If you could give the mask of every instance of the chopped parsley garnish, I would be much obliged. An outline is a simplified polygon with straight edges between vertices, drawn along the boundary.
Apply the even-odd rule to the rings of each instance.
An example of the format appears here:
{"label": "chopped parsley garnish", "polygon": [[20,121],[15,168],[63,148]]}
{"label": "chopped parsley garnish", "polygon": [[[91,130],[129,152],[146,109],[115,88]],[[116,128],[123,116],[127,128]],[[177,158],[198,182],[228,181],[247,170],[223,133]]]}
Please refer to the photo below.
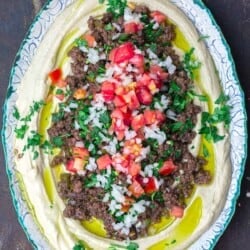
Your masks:
{"label": "chopped parsley garnish", "polygon": [[19,128],[15,128],[14,131],[16,133],[16,137],[19,139],[23,139],[25,135],[28,130],[29,126],[28,128],[28,125],[23,125]]}
{"label": "chopped parsley garnish", "polygon": [[189,117],[185,122],[178,121],[173,123],[170,125],[170,129],[173,133],[177,132],[183,134],[193,129],[194,125]]}
{"label": "chopped parsley garnish", "polygon": [[198,42],[208,39],[210,36],[208,35],[201,35],[198,40]]}
{"label": "chopped parsley garnish", "polygon": [[118,41],[119,42],[121,42],[122,43],[129,40],[130,36],[130,34],[127,34],[123,33],[119,36]]}
{"label": "chopped parsley garnish", "polygon": [[195,70],[199,69],[201,67],[201,63],[194,59],[194,55],[193,54],[195,49],[193,48],[191,48],[191,50],[185,53],[183,62],[184,68],[187,72],[189,76],[193,81],[194,77],[194,74]]}
{"label": "chopped parsley garnish", "polygon": [[55,94],[57,95],[61,95],[65,93],[64,92],[62,89],[57,89]]}
{"label": "chopped parsley garnish", "polygon": [[205,144],[203,144],[202,147],[202,152],[204,157],[207,158],[209,157],[209,152]]}
{"label": "chopped parsley garnish", "polygon": [[57,122],[63,119],[64,115],[64,111],[63,110],[59,110],[61,111],[52,114],[52,122]]}
{"label": "chopped parsley garnish", "polygon": [[18,121],[20,118],[20,114],[17,108],[18,107],[14,107],[13,115]]}
{"label": "chopped parsley garnish", "polygon": [[53,137],[51,140],[51,142],[53,145],[54,146],[59,148],[63,146],[64,142],[62,136],[55,136],[57,137]]}
{"label": "chopped parsley garnish", "polygon": [[172,102],[170,106],[172,110],[176,112],[176,113],[180,113],[184,111],[189,103],[192,101],[193,97],[193,94],[192,96],[189,94],[194,92],[183,92],[182,93],[181,88],[176,82],[172,81],[171,80],[169,88],[168,93],[171,97],[172,98]]}
{"label": "chopped parsley garnish", "polygon": [[157,40],[158,37],[162,35],[163,31],[161,27],[157,28],[159,29],[155,29],[153,28],[154,24],[154,23],[149,22],[151,23],[146,24],[143,30],[142,31],[144,35],[145,39],[146,42],[151,43]]}
{"label": "chopped parsley garnish", "polygon": [[[115,18],[117,18],[121,16],[123,16],[125,8],[126,8],[127,4],[127,0],[107,0],[107,12],[108,12],[112,13]],[[103,4],[106,1],[104,0],[99,0],[99,3]]]}
{"label": "chopped parsley garnish", "polygon": [[90,132],[90,136],[94,145],[99,146],[102,141],[101,133],[102,133],[101,129],[98,127],[93,127]]}
{"label": "chopped parsley garnish", "polygon": [[145,144],[148,146],[150,146],[152,150],[156,150],[157,152],[159,145],[159,144],[157,140],[153,138],[149,138],[145,140]]}
{"label": "chopped parsley garnish", "polygon": [[93,82],[95,81],[96,75],[94,72],[89,72],[87,76],[86,77],[88,81]]}
{"label": "chopped parsley garnish", "polygon": [[164,201],[163,195],[162,192],[158,191],[151,194],[151,200],[154,201],[161,203],[165,202]]}
{"label": "chopped parsley garnish", "polygon": [[138,244],[134,242],[130,242],[127,246],[125,246],[117,244],[111,244],[109,248],[107,249],[110,250],[117,250],[122,249],[131,250],[135,250],[139,249],[139,245]]}
{"label": "chopped parsley garnish", "polygon": [[88,188],[95,187],[95,185],[96,185],[98,181],[97,180],[97,174],[93,173],[90,177],[86,178],[84,182],[84,186]]}
{"label": "chopped parsley garnish", "polygon": [[80,240],[73,248],[73,250],[85,250],[86,249],[84,245]]}
{"label": "chopped parsley garnish", "polygon": [[14,132],[16,133],[16,137],[19,139],[23,139],[29,128],[28,124],[31,120],[34,114],[40,110],[41,108],[45,103],[42,101],[33,101],[33,104],[30,106],[28,115],[22,118],[21,119],[20,113],[17,108],[18,107],[14,107],[13,115],[16,119],[21,121],[22,122],[24,123],[18,128],[15,128]]}
{"label": "chopped parsley garnish", "polygon": [[109,128],[111,124],[111,120],[110,115],[108,111],[103,112],[100,116],[100,121],[102,124],[103,122],[104,128],[108,129]]}
{"label": "chopped parsley garnish", "polygon": [[106,70],[104,66],[99,66],[98,71],[97,69],[97,74],[100,75],[104,74]]}
{"label": "chopped parsley garnish", "polygon": [[210,141],[217,142],[224,139],[225,135],[219,135],[218,132],[217,124],[222,123],[223,123],[225,128],[228,129],[230,122],[230,106],[227,105],[226,102],[229,98],[223,94],[221,94],[217,100],[216,99],[215,103],[217,106],[211,114],[208,112],[202,112],[201,127],[199,133],[204,135],[205,139],[210,142]]}
{"label": "chopped parsley garnish", "polygon": [[75,41],[76,46],[79,47],[88,47],[88,45],[87,41],[83,38],[77,38]]}
{"label": "chopped parsley garnish", "polygon": [[41,109],[41,107],[45,105],[44,101],[33,101],[33,105],[30,106],[30,110],[29,114],[25,117],[21,119],[21,121],[28,122],[30,122],[33,115]]}
{"label": "chopped parsley garnish", "polygon": [[82,107],[77,114],[76,119],[79,124],[80,128],[83,130],[87,129],[86,128],[85,122],[89,116],[90,115],[89,110],[89,106],[86,105]]}
{"label": "chopped parsley garnish", "polygon": [[189,90],[187,93],[187,95],[189,95],[191,99],[195,99],[193,98],[196,97],[201,101],[204,102],[206,102],[208,101],[208,97],[205,95],[201,95],[196,93],[192,90]]}
{"label": "chopped parsley garnish", "polygon": [[112,48],[113,47],[107,44],[104,44],[103,47],[105,53],[108,54],[111,50]]}
{"label": "chopped parsley garnish", "polygon": [[104,29],[107,31],[111,31],[113,28],[112,24],[110,23],[106,25],[105,24]]}
{"label": "chopped parsley garnish", "polygon": [[38,151],[36,150],[37,146],[40,146],[42,141],[42,136],[35,131],[31,131],[31,137],[30,135],[27,139],[27,144],[24,146],[23,151],[28,150],[26,149],[31,149],[31,150],[33,153],[33,160],[37,159],[39,155]]}
{"label": "chopped parsley garnish", "polygon": [[[116,171],[112,170],[111,169],[111,173],[107,178],[107,175],[106,175],[107,179],[107,183],[105,184],[104,188],[107,192],[108,189],[109,191],[112,185],[115,181],[117,176],[118,175]],[[104,171],[103,174],[105,174],[108,172],[106,171]]]}

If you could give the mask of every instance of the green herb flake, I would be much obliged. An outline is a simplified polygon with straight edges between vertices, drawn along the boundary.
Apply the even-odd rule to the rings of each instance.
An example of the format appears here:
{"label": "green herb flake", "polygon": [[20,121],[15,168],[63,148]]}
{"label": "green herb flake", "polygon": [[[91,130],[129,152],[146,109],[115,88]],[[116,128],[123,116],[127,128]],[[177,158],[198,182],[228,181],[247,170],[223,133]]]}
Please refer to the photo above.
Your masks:
{"label": "green herb flake", "polygon": [[109,114],[108,111],[103,112],[100,116],[100,119],[99,119],[102,124],[103,122],[104,128],[108,129],[110,127],[111,123],[111,119]]}
{"label": "green herb flake", "polygon": [[19,128],[15,128],[14,131],[16,135],[17,138],[19,139],[23,139],[25,135],[28,130],[29,127],[27,125],[23,125]]}
{"label": "green herb flake", "polygon": [[223,94],[221,94],[215,102],[216,106],[213,112],[213,113],[204,112],[202,113],[201,122],[201,128],[199,131],[199,133],[204,135],[205,139],[210,142],[210,141],[217,142],[224,139],[225,135],[219,135],[218,132],[217,124],[222,123],[223,123],[225,128],[228,129],[231,120],[230,113],[230,108],[232,108],[225,103],[228,101],[228,97]]}
{"label": "green herb flake", "polygon": [[13,115],[18,121],[20,118],[20,114],[17,108],[18,107],[14,107]]}
{"label": "green herb flake", "polygon": [[205,144],[203,144],[202,147],[203,156],[206,158],[210,157],[209,156],[209,152]]}
{"label": "green herb flake", "polygon": [[127,34],[123,33],[119,36],[118,41],[118,42],[122,42],[122,43],[129,40],[130,36],[130,34]]}
{"label": "green herb flake", "polygon": [[133,242],[129,242],[129,244],[125,246],[117,244],[111,244],[109,248],[107,249],[110,250],[117,250],[121,249],[132,250],[137,250],[139,249],[139,245],[137,243]]}
{"label": "green herb flake", "polygon": [[229,97],[223,93],[221,93],[217,100],[216,99],[215,104],[220,105],[218,104],[225,105],[226,103],[229,99]]}
{"label": "green herb flake", "polygon": [[92,174],[92,175],[84,180],[84,186],[88,188],[94,187],[97,183],[97,174]]}
{"label": "green herb flake", "polygon": [[162,192],[158,191],[154,192],[151,194],[151,200],[154,201],[161,203],[165,202],[164,201],[164,200]]}
{"label": "green herb flake", "polygon": [[73,250],[85,250],[86,249],[84,245],[80,240],[73,248]]}
{"label": "green herb flake", "polygon": [[110,23],[106,25],[105,24],[104,28],[106,31],[110,31],[113,30],[113,27],[111,23]]}
{"label": "green herb flake", "polygon": [[56,95],[60,95],[64,94],[64,91],[61,89],[57,89],[55,93]]}
{"label": "green herb flake", "polygon": [[144,35],[145,39],[146,42],[151,43],[156,41],[163,33],[163,31],[161,27],[160,27],[157,29],[155,29],[153,28],[154,24],[155,23],[151,22],[145,25],[143,30],[142,31]]}
{"label": "green herb flake", "polygon": [[198,40],[198,42],[204,41],[205,40],[211,37],[208,35],[201,35]]}
{"label": "green herb flake", "polygon": [[115,18],[117,18],[124,15],[124,11],[127,5],[127,0],[107,0],[107,12],[108,12],[112,13]]}
{"label": "green herb flake", "polygon": [[62,136],[55,136],[57,137],[53,137],[51,140],[51,142],[53,145],[54,146],[59,148],[63,146],[64,142]]}
{"label": "green herb flake", "polygon": [[33,160],[36,160],[37,159],[39,155],[38,151],[34,151],[33,154]]}
{"label": "green herb flake", "polygon": [[76,46],[79,47],[88,47],[88,43],[85,39],[81,38],[77,38],[75,41]]}
{"label": "green herb flake", "polygon": [[99,3],[102,4],[106,1],[104,0],[99,0]]}
{"label": "green herb flake", "polygon": [[192,48],[191,47],[190,51],[186,52],[184,56],[183,65],[184,63],[184,68],[188,74],[191,79],[193,80],[194,78],[194,74],[195,70],[199,69],[201,67],[201,63],[198,61],[194,59],[194,50],[196,49]]}
{"label": "green herb flake", "polygon": [[105,44],[103,45],[104,51],[106,54],[110,54],[109,53],[111,50],[112,48],[113,47],[107,44]]}

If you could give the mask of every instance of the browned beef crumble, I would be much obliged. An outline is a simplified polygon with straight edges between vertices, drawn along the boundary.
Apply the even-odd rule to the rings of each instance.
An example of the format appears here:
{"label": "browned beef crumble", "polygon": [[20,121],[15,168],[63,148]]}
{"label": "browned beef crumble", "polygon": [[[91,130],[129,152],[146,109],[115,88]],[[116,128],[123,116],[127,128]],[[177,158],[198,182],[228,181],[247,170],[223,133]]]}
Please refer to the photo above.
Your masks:
{"label": "browned beef crumble", "polygon": [[[133,227],[130,231],[129,236],[124,235],[120,232],[115,231],[112,225],[115,221],[109,210],[108,203],[102,201],[106,191],[102,188],[93,187],[89,188],[84,186],[84,177],[77,174],[62,174],[61,180],[58,184],[58,191],[61,197],[65,202],[66,207],[64,211],[64,216],[78,220],[89,220],[93,217],[103,220],[105,228],[109,237],[117,239],[134,239],[147,235],[148,226],[155,222],[159,222],[163,215],[168,215],[170,208],[175,205],[185,208],[185,199],[192,194],[195,184],[206,184],[210,182],[211,176],[209,172],[204,170],[204,166],[206,163],[205,159],[195,157],[189,152],[188,147],[196,135],[191,126],[183,135],[177,132],[172,133],[169,127],[163,124],[161,129],[167,133],[170,140],[175,142],[173,146],[167,143],[159,146],[147,159],[143,160],[142,165],[152,164],[164,156],[165,151],[169,151],[168,157],[173,159],[178,168],[173,174],[161,177],[164,181],[160,188],[161,197],[153,202],[138,218],[144,225],[139,229]],[[176,71],[165,85],[169,87],[169,82],[173,81],[180,87],[182,92],[188,91],[192,83],[187,73],[183,68],[180,57],[175,52],[171,46],[171,42],[175,37],[175,32],[173,24],[162,23],[161,27],[163,31],[161,35],[154,41],[157,47],[155,53],[160,57],[170,56],[177,67]],[[75,112],[65,113],[62,119],[53,123],[48,132],[51,139],[64,134],[69,135],[63,138],[63,151],[52,160],[52,166],[67,162],[71,156],[70,148],[81,138],[79,131],[75,130],[73,125],[75,117]],[[72,71],[72,75],[67,75],[66,80],[71,91],[82,87],[91,82],[87,76],[91,73],[96,73],[99,67],[104,67],[105,61],[100,61],[95,64],[88,63],[88,70],[83,71],[87,59],[85,55],[76,45],[68,54],[72,61],[71,67]],[[111,30],[105,30],[105,25],[115,23],[122,27],[124,22],[123,18],[115,19],[111,13],[105,13],[101,19],[94,17],[90,17],[88,21],[88,25],[90,32],[95,38],[98,47],[103,47],[107,45],[114,49],[120,42],[116,40],[112,40],[112,36],[118,32],[115,28]],[[197,116],[201,111],[200,107],[190,102],[184,110],[177,115],[177,121],[185,123],[189,118],[194,126],[197,121]],[[128,40],[132,41],[147,54],[145,44],[149,42],[143,31],[138,33],[128,36]],[[88,89],[90,96],[100,91],[100,85],[93,80]],[[134,12],[149,16],[150,11],[146,6],[142,5],[137,5]],[[126,183],[126,176],[119,174],[114,183]],[[113,110],[114,104],[108,104],[108,110]],[[138,135],[143,136],[143,130],[138,130]],[[163,43],[170,43],[166,46],[162,46]],[[86,176],[91,176],[88,170]],[[170,120],[167,120],[168,123],[174,123]],[[149,197],[143,197],[146,199],[152,199]],[[123,27],[120,33],[124,32]]]}

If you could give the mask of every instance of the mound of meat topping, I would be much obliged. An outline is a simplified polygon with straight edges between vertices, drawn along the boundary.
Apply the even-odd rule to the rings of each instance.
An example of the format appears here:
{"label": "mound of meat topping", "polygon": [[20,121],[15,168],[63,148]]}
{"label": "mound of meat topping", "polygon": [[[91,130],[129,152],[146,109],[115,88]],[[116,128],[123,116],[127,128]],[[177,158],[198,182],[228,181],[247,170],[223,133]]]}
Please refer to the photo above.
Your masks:
{"label": "mound of meat topping", "polygon": [[89,31],[77,40],[69,55],[72,61],[71,67],[72,73],[63,80],[61,70],[57,69],[51,72],[49,76],[55,89],[55,95],[59,100],[59,110],[52,115],[52,125],[48,131],[52,145],[62,150],[52,161],[52,167],[64,163],[67,172],[62,175],[58,187],[59,193],[66,205],[64,216],[78,220],[90,220],[93,216],[103,221],[108,237],[119,239],[134,239],[148,235],[148,228],[164,216],[183,217],[186,199],[191,195],[195,184],[208,184],[211,178],[210,174],[204,170],[205,160],[191,154],[188,147],[196,135],[193,129],[197,122],[197,115],[202,109],[193,103],[194,95],[192,77],[185,69],[183,61],[175,52],[172,43],[175,37],[175,28],[168,21],[166,16],[158,11],[150,11],[146,6],[138,5],[133,10],[126,8],[123,16],[116,18],[110,13],[106,13],[100,18],[90,17],[88,21]]}

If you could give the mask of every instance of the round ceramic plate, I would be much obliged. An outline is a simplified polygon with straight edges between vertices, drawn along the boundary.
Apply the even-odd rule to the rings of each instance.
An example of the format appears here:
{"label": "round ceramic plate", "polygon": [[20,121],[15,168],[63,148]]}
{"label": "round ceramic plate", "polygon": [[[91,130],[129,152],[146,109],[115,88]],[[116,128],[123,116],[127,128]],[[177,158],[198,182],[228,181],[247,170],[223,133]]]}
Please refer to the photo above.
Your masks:
{"label": "round ceramic plate", "polygon": [[[231,113],[232,120],[230,127],[231,148],[232,176],[230,187],[228,191],[226,203],[220,215],[214,223],[210,227],[189,249],[212,249],[227,226],[235,210],[236,203],[240,190],[241,179],[244,171],[245,158],[247,153],[246,144],[247,139],[246,122],[246,114],[244,104],[244,95],[240,87],[233,60],[228,46],[219,28],[210,12],[200,0],[171,0],[177,7],[181,9],[192,22],[197,29],[200,35],[208,37],[205,41],[207,47],[213,59],[221,81],[221,85],[226,95],[230,96],[229,105],[232,106]],[[4,111],[4,119],[2,136],[5,152],[7,174],[9,178],[11,192],[20,223],[34,247],[38,249],[49,249],[47,241],[35,223],[25,200],[25,194],[23,189],[19,184],[14,159],[13,144],[15,135],[14,132],[14,127],[16,121],[12,114],[17,99],[16,90],[32,60],[35,53],[44,36],[57,17],[74,0],[49,0],[35,19],[18,53],[11,72],[11,76]]]}

